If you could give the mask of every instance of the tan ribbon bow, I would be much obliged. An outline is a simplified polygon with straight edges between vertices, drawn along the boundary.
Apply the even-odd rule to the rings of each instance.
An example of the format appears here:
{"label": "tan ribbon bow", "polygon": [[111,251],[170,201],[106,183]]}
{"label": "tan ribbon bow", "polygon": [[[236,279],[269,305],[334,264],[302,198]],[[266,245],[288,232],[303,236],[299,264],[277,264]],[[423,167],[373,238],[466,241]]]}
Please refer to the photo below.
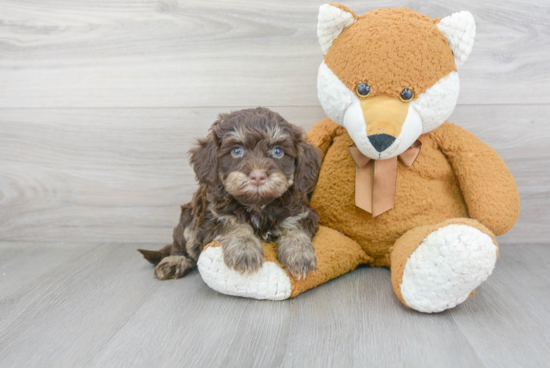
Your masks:
{"label": "tan ribbon bow", "polygon": [[[354,143],[348,148],[356,164],[356,175],[355,202],[356,206],[370,213],[375,217],[393,208],[394,207],[395,191],[397,172],[397,157],[384,160],[373,160],[361,153]],[[402,163],[407,166],[412,166],[420,152],[422,144],[421,140],[417,140],[410,148],[398,156]]]}

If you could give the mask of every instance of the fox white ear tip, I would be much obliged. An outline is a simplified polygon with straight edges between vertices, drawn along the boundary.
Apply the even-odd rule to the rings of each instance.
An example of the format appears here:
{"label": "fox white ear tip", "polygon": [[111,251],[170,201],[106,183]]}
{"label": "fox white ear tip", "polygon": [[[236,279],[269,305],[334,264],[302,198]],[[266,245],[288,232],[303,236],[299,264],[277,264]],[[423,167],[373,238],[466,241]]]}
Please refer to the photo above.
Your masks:
{"label": "fox white ear tip", "polygon": [[470,18],[473,22],[474,18],[471,12],[465,10],[463,11],[457,12],[460,14],[464,17],[466,18]]}
{"label": "fox white ear tip", "polygon": [[327,4],[320,5],[318,18],[317,33],[323,54],[326,54],[330,48],[334,39],[335,39],[339,36],[343,29],[352,24],[355,20],[354,15],[338,7]]}
{"label": "fox white ear tip", "polygon": [[473,15],[467,11],[460,11],[442,19],[437,24],[437,28],[444,34],[447,39],[455,57],[455,64],[457,67],[461,65],[465,62],[472,50],[476,32],[476,27]]}

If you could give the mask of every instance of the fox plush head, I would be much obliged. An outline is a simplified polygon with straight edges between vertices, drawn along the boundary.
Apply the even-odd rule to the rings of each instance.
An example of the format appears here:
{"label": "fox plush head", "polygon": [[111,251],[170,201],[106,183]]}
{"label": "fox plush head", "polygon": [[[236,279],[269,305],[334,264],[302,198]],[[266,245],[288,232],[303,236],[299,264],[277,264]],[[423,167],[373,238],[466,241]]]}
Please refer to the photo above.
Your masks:
{"label": "fox plush head", "polygon": [[444,123],[454,110],[459,92],[459,80],[456,67],[465,62],[472,49],[476,29],[474,20],[470,12],[462,11],[441,19],[433,19],[406,8],[380,9],[371,11],[359,16],[345,6],[334,4],[320,6],[317,32],[324,57],[318,73],[318,97],[327,115],[335,122],[345,127],[361,153],[372,159],[388,159],[399,155],[408,149],[420,135],[429,132]]}

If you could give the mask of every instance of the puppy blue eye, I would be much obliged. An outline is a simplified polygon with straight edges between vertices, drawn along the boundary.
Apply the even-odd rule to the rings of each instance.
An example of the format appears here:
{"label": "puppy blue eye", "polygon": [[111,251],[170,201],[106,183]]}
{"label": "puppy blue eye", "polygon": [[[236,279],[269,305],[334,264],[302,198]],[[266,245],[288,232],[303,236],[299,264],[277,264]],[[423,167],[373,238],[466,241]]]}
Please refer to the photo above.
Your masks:
{"label": "puppy blue eye", "polygon": [[277,147],[272,150],[272,156],[278,158],[279,158],[283,157],[284,153],[282,149],[278,147]]}
{"label": "puppy blue eye", "polygon": [[243,148],[239,147],[236,147],[232,149],[231,153],[233,157],[240,157],[242,156],[244,152]]}

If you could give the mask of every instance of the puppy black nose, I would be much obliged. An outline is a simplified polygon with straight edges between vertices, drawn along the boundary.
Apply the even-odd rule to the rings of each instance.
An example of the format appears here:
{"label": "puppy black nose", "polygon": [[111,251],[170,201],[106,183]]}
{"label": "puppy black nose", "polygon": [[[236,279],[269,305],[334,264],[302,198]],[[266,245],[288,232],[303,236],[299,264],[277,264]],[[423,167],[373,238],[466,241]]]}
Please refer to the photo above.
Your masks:
{"label": "puppy black nose", "polygon": [[258,170],[254,170],[249,174],[249,179],[250,183],[256,186],[259,186],[265,184],[267,177],[266,173],[264,171]]}
{"label": "puppy black nose", "polygon": [[387,134],[374,134],[367,137],[373,146],[378,152],[382,152],[392,145],[396,138]]}

